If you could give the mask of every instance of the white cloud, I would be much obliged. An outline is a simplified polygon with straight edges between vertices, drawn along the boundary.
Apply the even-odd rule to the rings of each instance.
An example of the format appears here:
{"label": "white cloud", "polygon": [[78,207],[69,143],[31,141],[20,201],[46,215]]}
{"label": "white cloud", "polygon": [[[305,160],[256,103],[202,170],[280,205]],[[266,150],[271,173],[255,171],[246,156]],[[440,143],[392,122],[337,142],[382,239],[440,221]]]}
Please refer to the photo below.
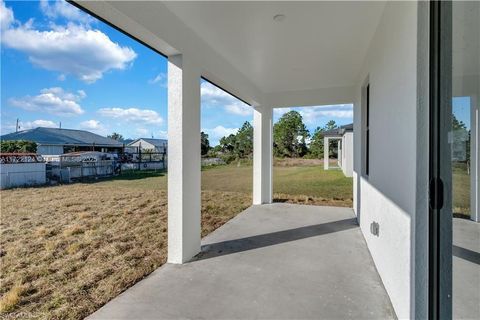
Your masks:
{"label": "white cloud", "polygon": [[34,96],[27,96],[20,98],[13,98],[9,99],[9,104],[13,106],[21,108],[28,111],[32,111],[43,112],[59,116],[64,116],[79,115],[84,113],[84,111],[78,103],[81,100],[86,96],[85,92],[82,90],[77,91],[77,93],[66,92],[66,91],[59,87],[42,89],[38,95]]}
{"label": "white cloud", "polygon": [[239,128],[227,128],[220,125],[210,129],[208,128],[202,129],[202,131],[208,134],[210,139],[213,144],[217,144],[220,139],[225,136],[227,136],[231,134],[235,134],[237,133]]}
{"label": "white cloud", "polygon": [[226,92],[222,90],[208,82],[204,81],[201,85],[201,95],[202,99],[204,99],[212,103],[220,103],[226,101],[224,100],[230,101],[235,99],[235,98]]}
{"label": "white cloud", "polygon": [[[118,43],[112,42],[108,36],[99,30],[92,29],[85,25],[70,23],[66,26],[54,26],[49,30],[37,30],[32,27],[33,19],[26,23],[15,26],[11,23],[13,19],[13,12],[4,6],[3,1],[1,5],[2,26],[1,41],[4,46],[24,52],[28,56],[31,63],[47,70],[59,72],[64,75],[73,75],[87,83],[92,83],[102,78],[104,73],[114,69],[122,70],[128,67],[138,55],[129,47],[122,47]],[[51,5],[44,4],[46,15],[58,15],[69,16],[72,20],[76,9],[63,6],[71,4],[56,4]]]}
{"label": "white cloud", "polygon": [[91,131],[95,133],[103,135],[107,135],[108,131],[108,130],[100,121],[93,119],[89,120],[87,120],[82,122],[79,124],[79,128],[84,130]]}
{"label": "white cloud", "polygon": [[[45,127],[54,128],[59,127],[59,124],[49,120],[45,120],[37,119],[39,120],[29,121],[19,121],[18,126],[19,124],[19,130],[26,130],[35,128],[40,127]],[[1,128],[2,135],[3,134],[10,133],[15,131],[16,127],[16,123],[10,122],[6,122],[8,123],[2,123]]]}
{"label": "white cloud", "polygon": [[14,21],[14,16],[13,11],[9,8],[6,7],[4,1],[0,1],[0,29],[2,30],[6,30]]}
{"label": "white cloud", "polygon": [[226,105],[225,108],[226,111],[232,114],[244,116],[252,115],[253,113],[253,108],[243,103],[234,103],[232,104]]}
{"label": "white cloud", "polygon": [[93,119],[91,120],[87,120],[80,123],[80,127],[86,129],[93,129],[97,130],[103,128],[101,123],[97,120],[93,120]]}
{"label": "white cloud", "polygon": [[353,122],[353,106],[349,104],[344,105],[330,105],[318,106],[306,107],[284,108],[274,108],[274,115],[275,121],[279,121],[277,120],[286,113],[294,110],[299,112],[302,117],[305,124],[316,125],[323,117],[323,120],[330,120],[333,118],[351,118]]}
{"label": "white cloud", "polygon": [[48,18],[55,19],[61,17],[65,18],[71,21],[77,21],[85,23],[89,23],[95,20],[87,14],[78,9],[74,6],[70,4],[63,0],[58,0],[53,2],[53,3],[46,0],[40,0],[40,8],[45,16],[50,17]]}
{"label": "white cloud", "polygon": [[127,122],[134,122],[141,123],[154,124],[158,125],[163,123],[163,119],[156,111],[147,109],[129,108],[126,109],[122,108],[118,108],[103,108],[98,110],[98,113],[102,116],[110,118],[117,119]]}
{"label": "white cloud", "polygon": [[244,116],[248,116],[253,114],[253,109],[249,106],[233,96],[228,93],[209,83],[205,81],[201,83],[201,93],[202,105],[211,106],[219,106],[224,108],[226,112],[236,115]]}
{"label": "white cloud", "polygon": [[320,118],[328,118],[329,121],[332,118],[351,118],[353,122],[353,105],[328,105],[326,106],[319,106],[303,108],[300,111],[301,116],[302,114],[303,119],[306,124],[314,124],[318,122]]}
{"label": "white cloud", "polygon": [[59,127],[59,124],[49,120],[42,120],[41,119],[37,120],[24,122],[19,122],[20,130],[25,130],[34,128],[38,127],[42,127],[55,128]]}
{"label": "white cloud", "polygon": [[274,117],[278,117],[279,118],[284,115],[284,114],[289,112],[293,110],[292,108],[274,108],[273,112],[274,116]]}
{"label": "white cloud", "polygon": [[160,84],[161,86],[166,87],[167,85],[167,76],[164,72],[160,73],[154,78],[149,80],[148,82],[151,84],[161,83]]}

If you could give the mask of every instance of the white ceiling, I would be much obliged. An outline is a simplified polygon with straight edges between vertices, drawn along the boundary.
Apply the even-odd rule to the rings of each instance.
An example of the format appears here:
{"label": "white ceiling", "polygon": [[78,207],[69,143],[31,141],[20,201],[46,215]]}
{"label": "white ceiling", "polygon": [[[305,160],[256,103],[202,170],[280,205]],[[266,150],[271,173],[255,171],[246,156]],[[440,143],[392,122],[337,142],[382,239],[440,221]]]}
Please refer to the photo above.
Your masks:
{"label": "white ceiling", "polygon": [[[385,2],[375,2],[165,2],[166,6],[186,25],[226,60],[253,82],[262,92],[274,92],[350,86],[356,84],[362,63],[381,16]],[[287,18],[281,22],[275,22],[272,17],[277,14],[284,14]]]}

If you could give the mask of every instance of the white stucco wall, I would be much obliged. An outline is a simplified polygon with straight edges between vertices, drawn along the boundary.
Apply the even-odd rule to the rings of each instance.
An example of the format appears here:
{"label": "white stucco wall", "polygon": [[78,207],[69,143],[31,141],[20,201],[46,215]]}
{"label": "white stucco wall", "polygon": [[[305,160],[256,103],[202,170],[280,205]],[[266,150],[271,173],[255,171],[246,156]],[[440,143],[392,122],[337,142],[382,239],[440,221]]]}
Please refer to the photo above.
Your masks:
{"label": "white stucco wall", "polygon": [[[356,102],[354,106],[354,132],[362,133],[361,114],[362,86],[368,77],[370,85],[370,172],[368,177],[362,176],[362,134],[356,134],[354,138],[355,163],[354,168],[354,207],[359,217],[360,225],[380,276],[389,295],[398,317],[407,318],[411,317],[412,302],[412,279],[411,262],[413,237],[412,228],[416,206],[417,89],[417,2],[388,2],[373,39],[359,79]],[[379,223],[379,236],[373,235],[370,230],[371,222]]]}

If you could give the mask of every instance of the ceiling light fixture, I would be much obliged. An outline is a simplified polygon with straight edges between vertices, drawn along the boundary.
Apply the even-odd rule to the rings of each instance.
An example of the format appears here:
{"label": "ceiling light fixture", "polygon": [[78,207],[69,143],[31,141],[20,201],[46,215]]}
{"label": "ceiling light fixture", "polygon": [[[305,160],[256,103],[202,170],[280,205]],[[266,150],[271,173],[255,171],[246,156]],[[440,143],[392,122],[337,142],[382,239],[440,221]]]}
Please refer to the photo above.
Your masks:
{"label": "ceiling light fixture", "polygon": [[284,21],[286,18],[287,17],[283,14],[278,14],[274,16],[273,19],[274,21],[279,22]]}

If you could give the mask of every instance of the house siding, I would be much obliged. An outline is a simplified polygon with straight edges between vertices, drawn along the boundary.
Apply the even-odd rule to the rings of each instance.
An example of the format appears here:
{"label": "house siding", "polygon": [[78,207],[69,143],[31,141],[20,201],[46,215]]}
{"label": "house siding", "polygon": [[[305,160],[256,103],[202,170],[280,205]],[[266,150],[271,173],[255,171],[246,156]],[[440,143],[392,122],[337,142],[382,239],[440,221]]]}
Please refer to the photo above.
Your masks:
{"label": "house siding", "polygon": [[64,151],[63,146],[53,145],[38,145],[37,149],[37,153],[41,155],[59,155],[64,153]]}

